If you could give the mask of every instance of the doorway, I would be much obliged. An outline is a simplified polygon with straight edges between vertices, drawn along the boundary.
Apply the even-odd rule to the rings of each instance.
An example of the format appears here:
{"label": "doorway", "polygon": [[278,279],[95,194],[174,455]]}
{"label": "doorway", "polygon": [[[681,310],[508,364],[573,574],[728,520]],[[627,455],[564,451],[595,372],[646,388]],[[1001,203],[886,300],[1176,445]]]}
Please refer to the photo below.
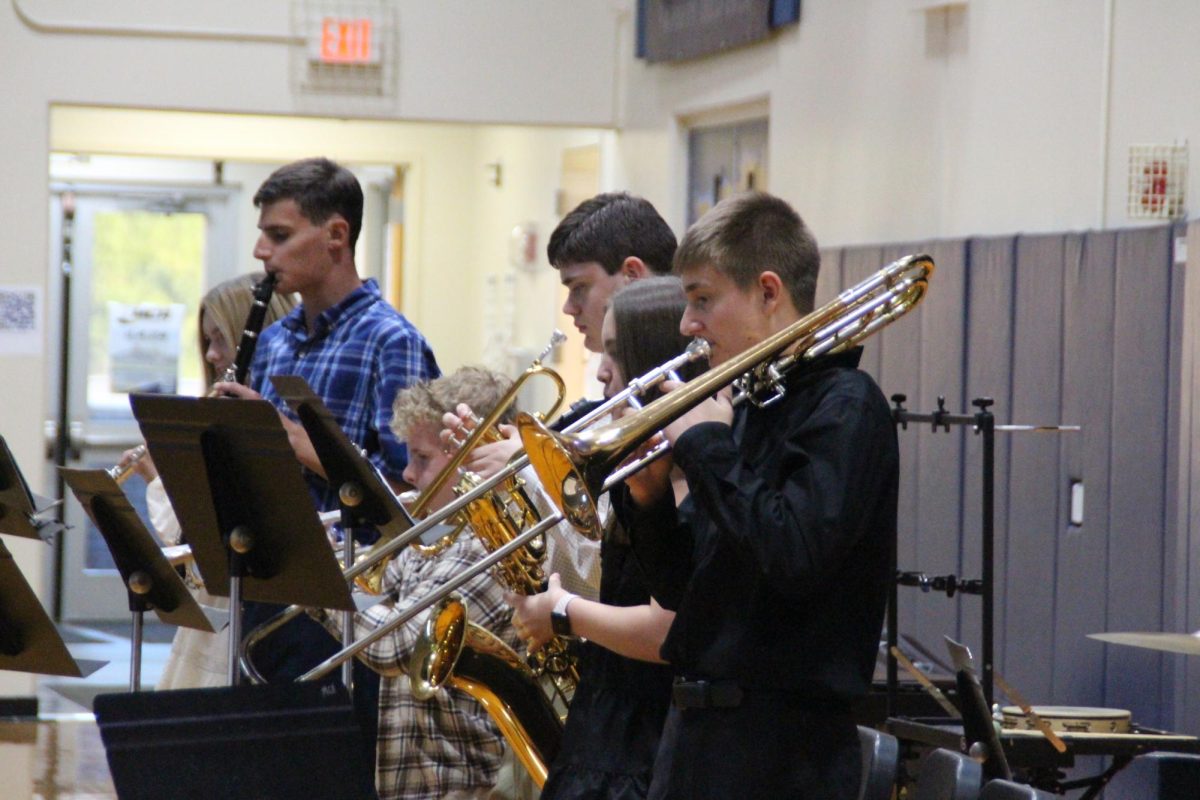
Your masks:
{"label": "doorway", "polygon": [[[62,424],[69,432],[65,466],[90,469],[112,467],[124,451],[141,443],[141,435],[129,408],[128,395],[134,392],[198,394],[203,391],[198,343],[197,308],[205,287],[233,276],[237,266],[233,190],[220,187],[53,184],[51,190],[52,271],[59,275],[56,291],[62,324],[55,345],[61,362],[52,391],[48,438],[53,439]],[[129,612],[126,593],[104,541],[70,492],[65,490],[64,519],[69,526],[53,549],[56,617],[66,621],[123,619]],[[123,485],[132,503],[145,515],[145,485],[135,475]]]}

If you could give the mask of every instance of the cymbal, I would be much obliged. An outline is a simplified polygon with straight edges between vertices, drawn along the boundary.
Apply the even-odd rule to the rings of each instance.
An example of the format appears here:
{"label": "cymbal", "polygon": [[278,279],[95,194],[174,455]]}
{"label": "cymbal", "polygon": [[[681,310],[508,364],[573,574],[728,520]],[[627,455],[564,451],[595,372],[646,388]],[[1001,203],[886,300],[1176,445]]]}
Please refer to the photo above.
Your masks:
{"label": "cymbal", "polygon": [[1162,651],[1194,655],[1200,655],[1200,634],[1153,632],[1114,632],[1089,634],[1088,637],[1105,642]]}

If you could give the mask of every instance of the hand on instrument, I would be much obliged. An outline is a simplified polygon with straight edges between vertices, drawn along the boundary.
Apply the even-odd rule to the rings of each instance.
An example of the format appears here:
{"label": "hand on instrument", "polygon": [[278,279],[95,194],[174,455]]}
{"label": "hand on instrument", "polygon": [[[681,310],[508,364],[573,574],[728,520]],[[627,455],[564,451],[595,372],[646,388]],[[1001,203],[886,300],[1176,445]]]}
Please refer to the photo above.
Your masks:
{"label": "hand on instrument", "polygon": [[212,397],[233,397],[241,399],[263,399],[259,393],[247,386],[231,381],[218,381],[211,385],[209,392]]}
{"label": "hand on instrument", "polygon": [[[671,481],[672,457],[668,454],[653,461],[628,477],[624,481],[635,504],[644,508],[654,505],[672,489]],[[664,441],[662,434],[656,434],[647,440],[629,457],[629,461],[640,459]]]}
{"label": "hand on instrument", "polygon": [[555,573],[549,577],[547,591],[533,595],[520,595],[509,592],[505,594],[505,600],[514,610],[513,623],[518,636],[527,643],[529,652],[536,652],[554,637],[550,619],[551,612],[562,595],[567,594],[562,587],[559,575]]}
{"label": "hand on instrument", "polygon": [[[491,477],[506,467],[513,455],[521,450],[523,446],[516,426],[501,424],[498,429],[505,438],[501,441],[479,445],[472,450],[463,463],[464,468],[485,478]],[[443,430],[440,435],[443,442],[452,448],[456,446],[451,440],[452,437],[460,442],[469,436],[474,429],[477,418],[467,404],[460,404],[456,409],[456,413],[448,413],[443,416]]]}
{"label": "hand on instrument", "polygon": [[308,434],[302,425],[279,412],[280,420],[287,435],[289,443],[298,461],[310,470],[323,478],[328,478]]}
{"label": "hand on instrument", "polygon": [[132,467],[133,471],[148,483],[155,479],[158,475],[156,467],[148,451],[142,451],[141,457],[137,458],[140,447],[124,451],[117,465],[121,469]]}

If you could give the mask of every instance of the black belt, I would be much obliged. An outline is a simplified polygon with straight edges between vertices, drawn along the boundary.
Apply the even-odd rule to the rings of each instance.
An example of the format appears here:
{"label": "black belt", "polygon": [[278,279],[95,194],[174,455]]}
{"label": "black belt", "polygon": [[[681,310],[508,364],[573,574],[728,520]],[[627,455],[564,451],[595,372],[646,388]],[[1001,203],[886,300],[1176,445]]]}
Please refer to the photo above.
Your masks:
{"label": "black belt", "polygon": [[744,694],[743,690],[735,681],[727,680],[710,681],[706,680],[686,680],[677,678],[672,687],[672,698],[675,706],[681,709],[722,708],[731,708],[741,706]]}

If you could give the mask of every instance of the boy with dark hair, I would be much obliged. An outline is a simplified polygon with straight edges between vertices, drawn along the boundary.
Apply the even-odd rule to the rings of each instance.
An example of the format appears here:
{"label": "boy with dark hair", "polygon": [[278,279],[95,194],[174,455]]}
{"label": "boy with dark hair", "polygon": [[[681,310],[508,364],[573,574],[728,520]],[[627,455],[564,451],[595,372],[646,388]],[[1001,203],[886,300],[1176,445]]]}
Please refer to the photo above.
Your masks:
{"label": "boy with dark hair", "polygon": [[[810,361],[783,377],[783,398],[768,406],[745,401],[735,412],[726,392],[702,402],[663,430],[673,455],[627,479],[616,503],[650,579],[653,597],[677,614],[660,651],[676,672],[673,700],[655,765],[650,798],[722,798],[742,796],[843,800],[856,798],[862,759],[850,704],[866,692],[872,676],[887,592],[889,551],[896,531],[898,448],[887,402],[871,378],[857,369],[859,349]],[[714,367],[800,319],[812,306],[819,259],[813,235],[785,201],[751,192],[722,201],[686,233],[674,261],[688,300],[680,332],[709,340]],[[685,474],[690,494],[677,508],[666,474],[672,462]]]}
{"label": "boy with dark hair", "polygon": [[[272,375],[298,375],[304,378],[332,413],[349,439],[362,449],[385,477],[401,486],[407,459],[405,446],[389,426],[396,393],[411,383],[437,378],[440,372],[430,347],[420,332],[382,298],[377,281],[359,278],[353,253],[362,222],[363,194],[354,174],[324,157],[293,162],[276,170],[261,186],[253,200],[260,209],[259,236],[253,253],[276,278],[276,293],[298,293],[302,302],[287,316],[262,332],[251,367],[251,387],[230,383],[218,384],[220,392],[245,398],[264,398],[277,407],[306,482],[320,512],[338,509],[337,488],[329,485],[308,435],[269,381]],[[301,615],[260,645],[256,664],[271,683],[292,680],[336,651],[339,645],[312,620]],[[355,704],[373,751],[379,677],[365,669],[355,669]],[[244,622],[248,630],[270,618],[278,609],[271,604],[247,603]]]}
{"label": "boy with dark hair", "polygon": [[603,193],[583,202],[564,217],[552,233],[547,246],[548,260],[559,271],[561,283],[569,289],[563,312],[572,317],[577,328],[585,337],[585,347],[596,354],[603,351],[600,330],[608,300],[614,291],[630,281],[653,274],[669,273],[676,244],[674,233],[648,201],[625,193]]}

